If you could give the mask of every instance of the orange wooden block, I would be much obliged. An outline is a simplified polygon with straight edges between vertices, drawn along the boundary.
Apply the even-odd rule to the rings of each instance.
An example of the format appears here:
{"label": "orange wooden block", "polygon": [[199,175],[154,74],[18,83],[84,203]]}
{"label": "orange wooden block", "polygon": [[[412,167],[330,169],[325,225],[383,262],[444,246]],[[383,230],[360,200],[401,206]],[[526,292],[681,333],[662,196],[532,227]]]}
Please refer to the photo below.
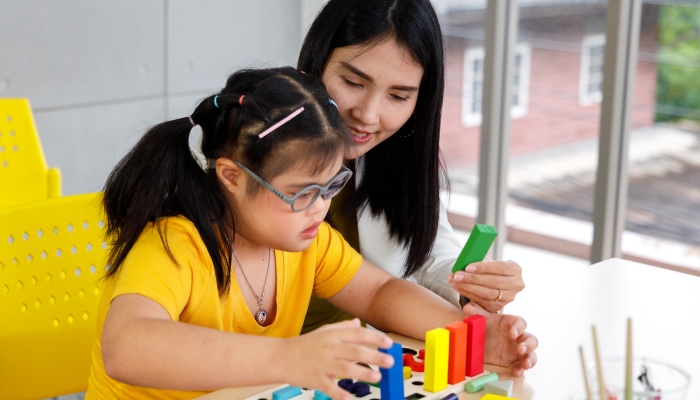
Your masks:
{"label": "orange wooden block", "polygon": [[448,366],[448,384],[455,384],[461,382],[465,379],[466,373],[467,339],[468,325],[461,321],[457,321],[446,326],[446,328],[450,333],[449,363]]}

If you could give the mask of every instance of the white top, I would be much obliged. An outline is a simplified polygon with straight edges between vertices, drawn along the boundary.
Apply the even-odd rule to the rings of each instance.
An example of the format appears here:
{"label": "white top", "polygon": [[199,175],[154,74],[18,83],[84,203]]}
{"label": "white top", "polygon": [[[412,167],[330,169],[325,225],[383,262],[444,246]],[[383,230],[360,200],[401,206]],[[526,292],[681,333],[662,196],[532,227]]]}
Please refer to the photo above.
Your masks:
{"label": "white top", "polygon": [[[460,242],[447,219],[446,208],[441,200],[438,230],[432,252],[422,269],[412,275],[408,279],[430,290],[455,305],[459,305],[459,293],[452,289],[447,280],[452,273],[451,269],[463,246]],[[358,222],[358,229],[361,253],[364,258],[395,276],[401,277],[408,250],[390,237],[387,222],[383,215],[378,218],[372,216],[368,209],[360,215]],[[358,186],[362,175],[361,167],[362,162],[357,162],[356,183]]]}

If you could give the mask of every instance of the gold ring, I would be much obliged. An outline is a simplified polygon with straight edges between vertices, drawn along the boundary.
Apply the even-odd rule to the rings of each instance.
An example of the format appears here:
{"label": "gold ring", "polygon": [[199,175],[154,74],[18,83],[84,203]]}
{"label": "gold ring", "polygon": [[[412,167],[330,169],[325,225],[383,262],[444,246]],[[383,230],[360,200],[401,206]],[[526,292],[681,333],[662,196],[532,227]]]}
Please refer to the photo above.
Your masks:
{"label": "gold ring", "polygon": [[502,293],[503,293],[501,289],[497,289],[499,290],[498,296],[494,299],[493,298],[492,302],[496,302],[500,300],[502,297]]}

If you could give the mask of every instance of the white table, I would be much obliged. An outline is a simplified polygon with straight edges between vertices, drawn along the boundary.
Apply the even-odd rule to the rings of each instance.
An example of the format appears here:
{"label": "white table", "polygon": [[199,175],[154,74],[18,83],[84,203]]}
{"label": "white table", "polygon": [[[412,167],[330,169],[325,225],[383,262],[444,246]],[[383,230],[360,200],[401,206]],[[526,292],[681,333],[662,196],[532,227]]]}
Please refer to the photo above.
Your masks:
{"label": "white table", "polygon": [[580,398],[584,391],[578,346],[583,344],[587,362],[593,362],[592,324],[596,324],[602,356],[625,356],[626,318],[633,317],[634,354],[666,361],[683,369],[692,376],[687,399],[700,399],[700,317],[697,308],[700,304],[700,277],[694,276],[620,259],[612,259],[583,268],[568,270],[564,267],[538,272],[535,279],[529,282],[526,269],[523,274],[527,287],[505,311],[522,316],[528,321],[528,329],[539,338],[538,365],[526,374],[523,388],[531,388],[537,396],[521,398],[556,399]]}

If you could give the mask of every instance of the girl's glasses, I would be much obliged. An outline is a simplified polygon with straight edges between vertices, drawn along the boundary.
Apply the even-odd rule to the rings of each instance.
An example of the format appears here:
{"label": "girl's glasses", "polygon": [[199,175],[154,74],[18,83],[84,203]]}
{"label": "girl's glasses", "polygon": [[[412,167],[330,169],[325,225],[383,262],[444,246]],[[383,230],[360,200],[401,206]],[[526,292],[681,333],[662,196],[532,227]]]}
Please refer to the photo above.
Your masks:
{"label": "girl's glasses", "polygon": [[344,166],[339,174],[334,177],[324,186],[313,184],[304,188],[291,197],[286,196],[252,171],[237,161],[233,161],[239,166],[260,184],[288,204],[289,204],[294,212],[299,212],[303,211],[312,205],[320,195],[326,200],[330,200],[340,192],[352,176],[353,172]]}

